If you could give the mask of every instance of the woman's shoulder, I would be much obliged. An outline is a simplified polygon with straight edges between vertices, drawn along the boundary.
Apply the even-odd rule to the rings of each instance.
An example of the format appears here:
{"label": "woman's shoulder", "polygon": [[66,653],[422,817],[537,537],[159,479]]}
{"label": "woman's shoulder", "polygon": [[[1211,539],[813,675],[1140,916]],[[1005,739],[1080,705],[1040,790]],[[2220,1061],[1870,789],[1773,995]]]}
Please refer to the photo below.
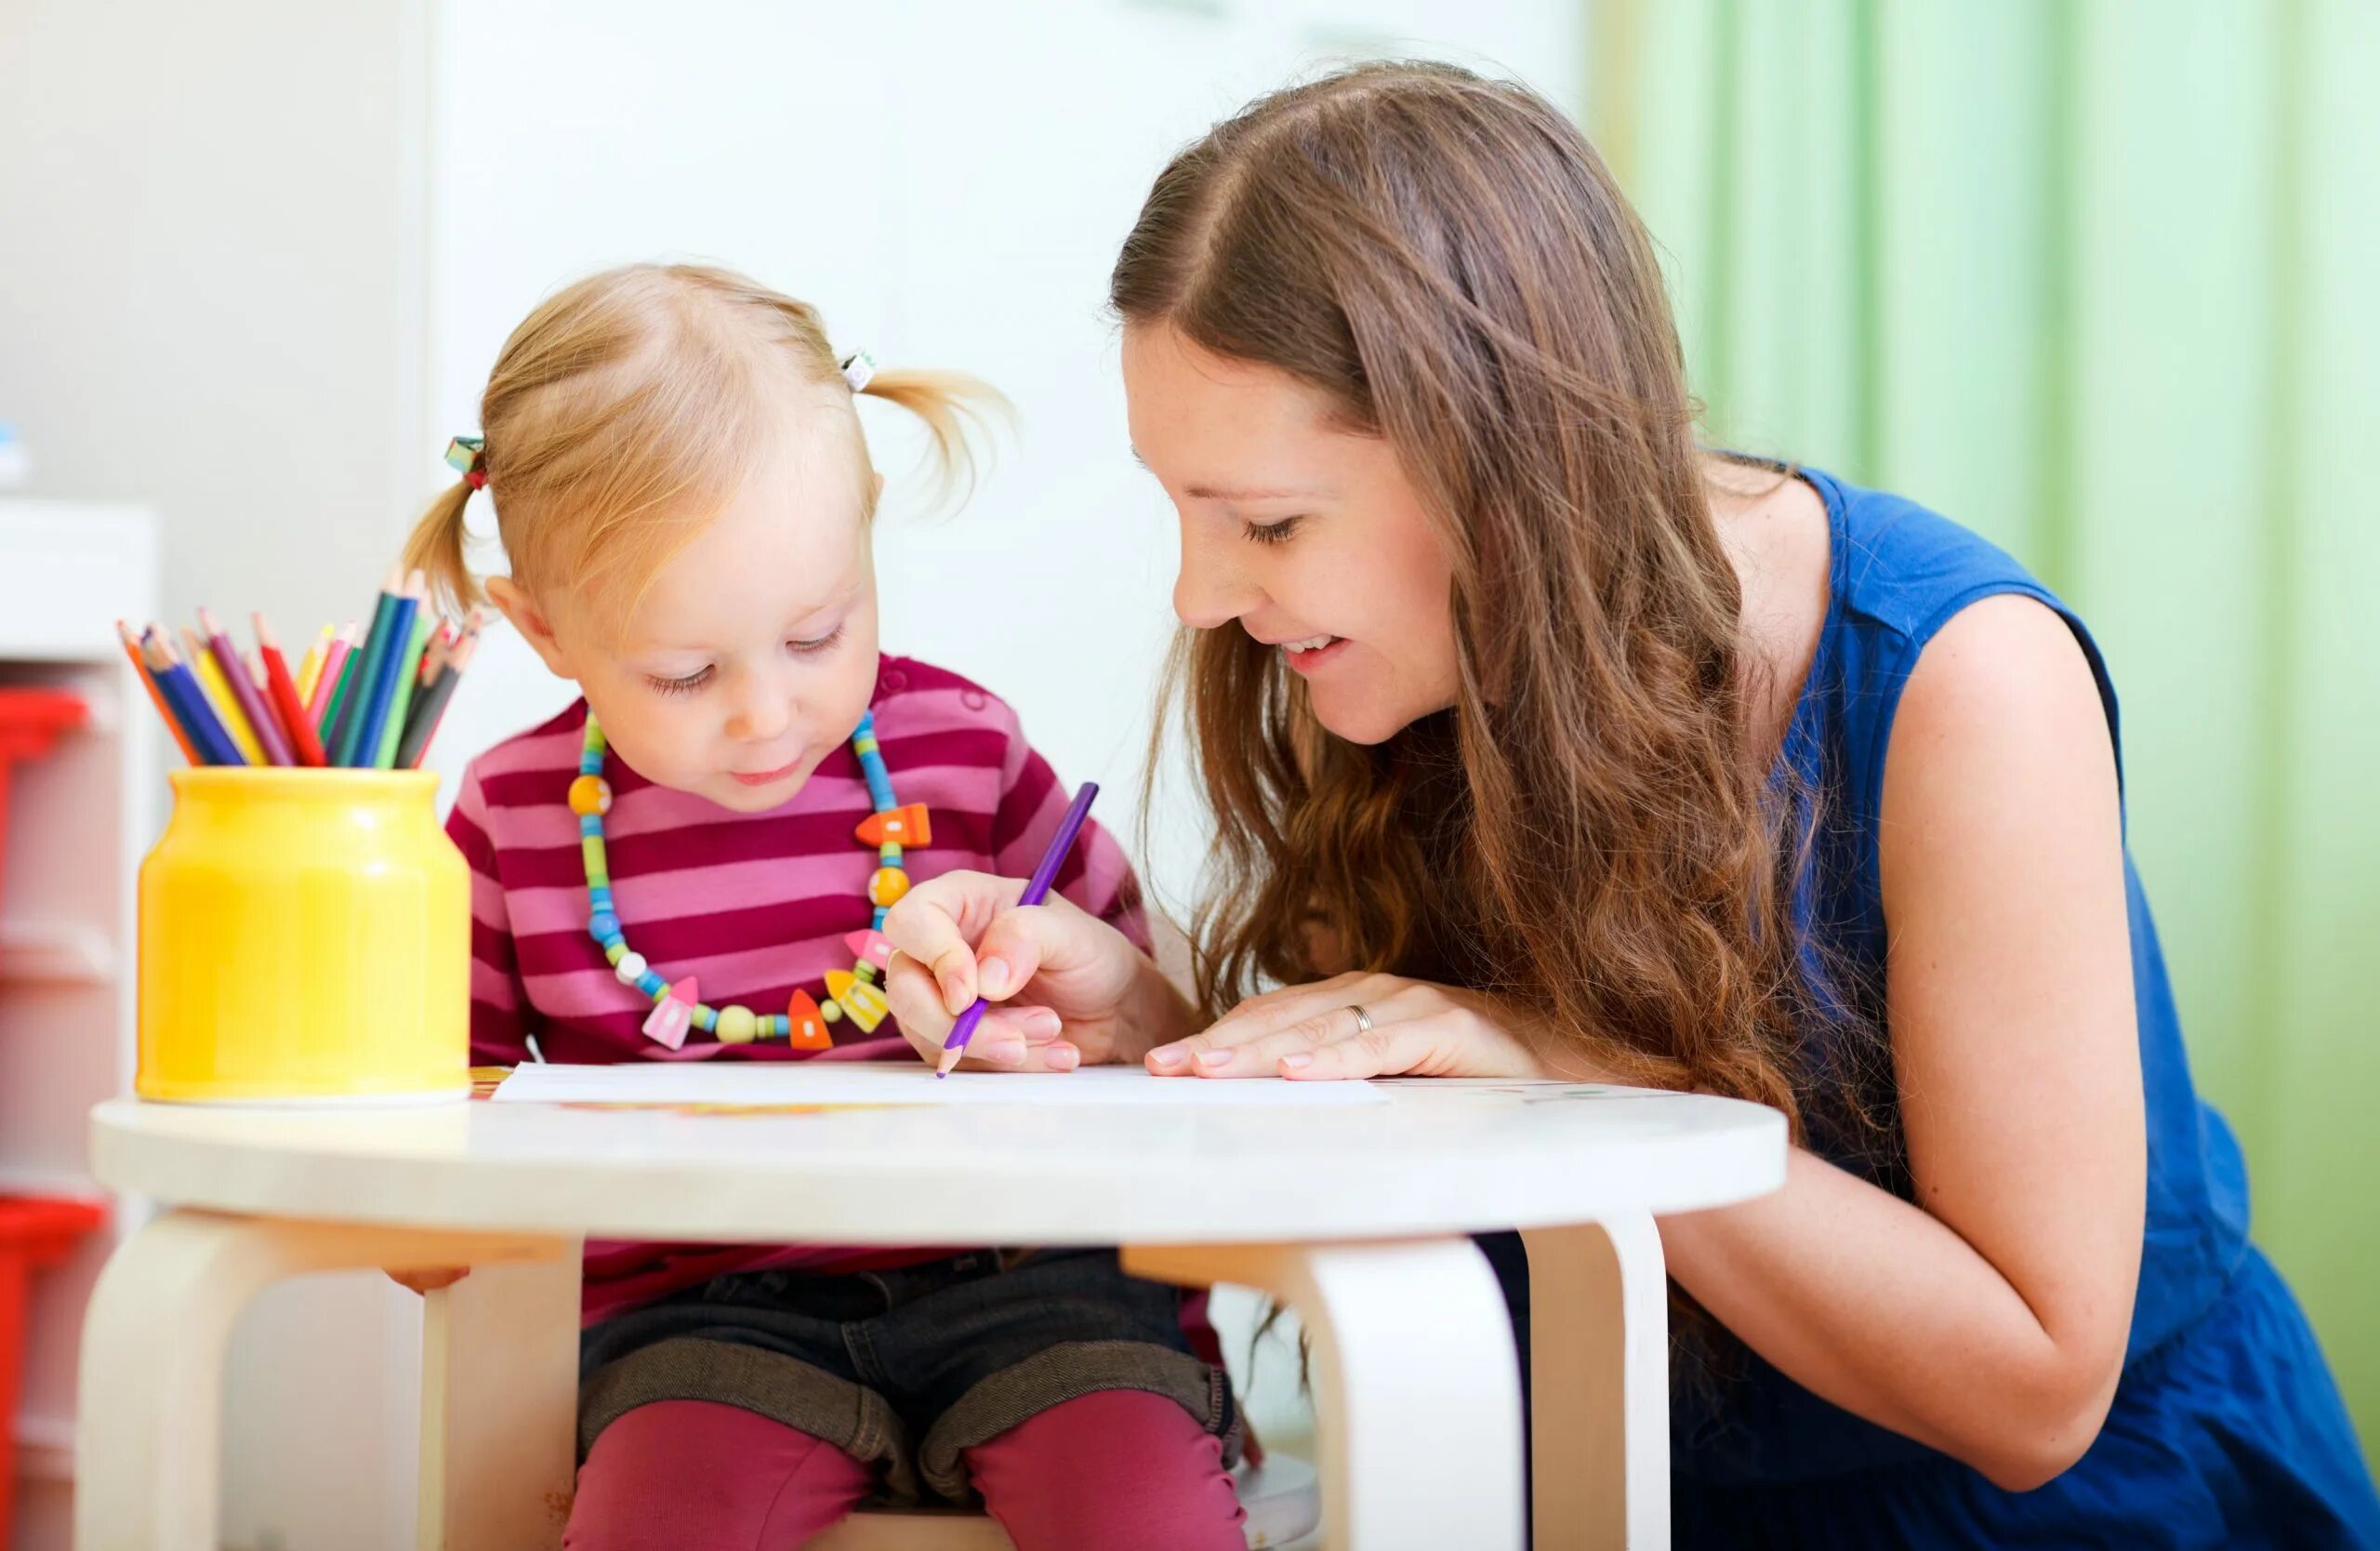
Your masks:
{"label": "woman's shoulder", "polygon": [[1826,501],[1832,534],[1834,587],[1846,615],[1886,629],[1920,646],[1963,609],[1984,597],[2003,593],[2024,593],[2064,612],[2047,588],[2013,556],[1978,532],[1906,495],[1858,486],[1813,468],[1801,471]]}

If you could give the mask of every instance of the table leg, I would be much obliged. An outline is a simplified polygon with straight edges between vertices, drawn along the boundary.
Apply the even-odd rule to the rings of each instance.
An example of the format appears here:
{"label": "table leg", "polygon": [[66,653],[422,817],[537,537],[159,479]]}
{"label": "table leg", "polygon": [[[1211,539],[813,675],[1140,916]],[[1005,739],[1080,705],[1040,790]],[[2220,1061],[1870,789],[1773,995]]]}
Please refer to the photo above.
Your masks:
{"label": "table leg", "polygon": [[1325,1546],[1333,1551],[1517,1551],[1523,1541],[1520,1407],[1517,1366],[1502,1296],[1488,1263],[1468,1239],[1338,1244],[1127,1247],[1123,1265],[1136,1276],[1192,1285],[1226,1281],[1271,1293],[1295,1308],[1312,1343]]}
{"label": "table leg", "polygon": [[1534,1544],[1545,1548],[1664,1548],[1670,1544],[1667,1289],[1664,1257],[1657,1228],[1648,1213],[1629,1213],[1598,1224],[1524,1231],[1529,1275]]}
{"label": "table leg", "polygon": [[413,1268],[550,1258],[563,1252],[562,1242],[533,1237],[248,1217],[178,1209],[153,1218],[118,1246],[100,1276],[86,1312],[79,1382],[74,1543],[79,1551],[211,1551],[217,1544],[223,1360],[233,1325],[244,1307],[267,1285],[307,1273],[370,1267]]}
{"label": "table leg", "polygon": [[483,1267],[453,1287],[428,1294],[425,1305],[421,1453],[416,1545],[430,1551],[556,1551],[570,1510],[575,1476],[581,1288],[579,1245],[574,1240],[559,1257],[540,1262]]}

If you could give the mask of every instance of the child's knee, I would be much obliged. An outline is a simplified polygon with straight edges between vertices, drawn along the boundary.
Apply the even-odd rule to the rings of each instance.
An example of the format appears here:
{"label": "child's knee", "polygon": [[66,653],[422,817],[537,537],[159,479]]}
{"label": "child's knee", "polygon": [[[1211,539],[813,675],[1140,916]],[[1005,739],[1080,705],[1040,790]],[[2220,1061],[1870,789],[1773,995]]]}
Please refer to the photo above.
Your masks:
{"label": "child's knee", "polygon": [[1138,1551],[1244,1551],[1243,1517],[1219,1441],[1172,1400],[1149,1392],[1122,1390],[1093,1393],[1055,1406],[967,1453],[975,1486],[1021,1551],[1080,1551],[1088,1547],[1131,1546]]}
{"label": "child's knee", "polygon": [[870,1485],[867,1469],[832,1445],[750,1412],[713,1401],[654,1402],[630,1410],[602,1429],[579,1473],[577,1492],[563,1541],[565,1551],[791,1551],[849,1512]]}

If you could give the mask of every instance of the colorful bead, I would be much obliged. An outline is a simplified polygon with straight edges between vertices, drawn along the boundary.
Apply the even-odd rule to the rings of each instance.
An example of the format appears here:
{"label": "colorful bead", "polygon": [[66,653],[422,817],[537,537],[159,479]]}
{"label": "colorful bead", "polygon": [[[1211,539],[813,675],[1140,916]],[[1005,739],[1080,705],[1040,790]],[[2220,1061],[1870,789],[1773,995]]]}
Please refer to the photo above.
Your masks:
{"label": "colorful bead", "polygon": [[672,1051],[681,1048],[692,1024],[694,1010],[699,1000],[695,976],[688,976],[668,988],[642,1026],[642,1033]]}
{"label": "colorful bead", "polygon": [[608,866],[605,842],[602,833],[582,837],[581,846],[583,862],[591,886],[600,886],[594,881],[600,878],[608,882]]}
{"label": "colorful bead", "polygon": [[636,984],[636,988],[648,997],[658,999],[667,993],[667,983],[662,976],[648,968],[647,972]]}
{"label": "colorful bead", "polygon": [[589,933],[600,943],[607,943],[621,934],[621,924],[616,915],[607,910],[598,910],[589,920]]}
{"label": "colorful bead", "polygon": [[820,1005],[820,1014],[829,1026],[840,1021],[845,1014],[840,1004],[831,997]]}
{"label": "colorful bead", "polygon": [[887,965],[892,949],[891,942],[879,932],[871,929],[847,934],[842,940],[846,948],[858,959],[881,969]]}
{"label": "colorful bead", "polygon": [[568,791],[568,804],[574,813],[586,816],[601,816],[608,814],[613,804],[613,795],[607,782],[599,775],[582,775],[574,780]]}
{"label": "colorful bead", "polygon": [[858,981],[868,984],[875,984],[878,972],[875,965],[862,960],[854,965],[854,974]]}
{"label": "colorful bead", "polygon": [[751,1010],[741,1005],[733,1005],[717,1010],[717,1035],[723,1043],[739,1044],[751,1042],[757,1035],[757,1016]]}
{"label": "colorful bead", "polygon": [[891,1012],[881,992],[874,986],[860,980],[852,972],[835,971],[827,974],[826,980],[830,994],[863,1032],[872,1032]]}
{"label": "colorful bead", "polygon": [[881,868],[873,874],[867,885],[867,895],[872,905],[887,909],[906,895],[910,886],[906,871],[895,868]]}
{"label": "colorful bead", "polygon": [[623,961],[628,951],[624,939],[615,938],[605,942],[603,948],[607,961],[615,966]]}
{"label": "colorful bead", "polygon": [[648,964],[643,956],[628,949],[621,957],[614,961],[616,977],[623,983],[631,986],[638,984],[648,972]]}
{"label": "colorful bead", "polygon": [[787,1037],[792,1048],[802,1050],[824,1050],[831,1047],[827,1018],[816,1001],[805,990],[797,989],[790,999],[787,1016]]}
{"label": "colorful bead", "polygon": [[861,842],[873,846],[890,843],[910,846],[924,846],[932,843],[929,810],[922,803],[871,814],[859,823],[855,832]]}

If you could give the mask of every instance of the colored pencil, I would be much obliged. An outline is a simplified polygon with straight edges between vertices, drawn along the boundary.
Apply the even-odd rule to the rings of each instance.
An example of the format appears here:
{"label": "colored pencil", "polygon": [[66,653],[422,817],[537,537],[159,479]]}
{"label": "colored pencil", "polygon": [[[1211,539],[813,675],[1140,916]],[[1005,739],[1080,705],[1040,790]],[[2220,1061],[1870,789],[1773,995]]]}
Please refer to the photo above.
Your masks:
{"label": "colored pencil", "polygon": [[195,766],[207,762],[199,753],[187,726],[170,708],[152,671],[143,658],[140,641],[120,618],[116,625],[126,654],[143,687],[189,764]]}
{"label": "colored pencil", "polygon": [[[1019,908],[1038,906],[1045,901],[1057,874],[1081,829],[1099,789],[1097,783],[1085,783],[1079,788],[1020,897]],[[980,995],[959,1016],[947,1037],[937,1065],[937,1077],[945,1077],[962,1057],[964,1049],[985,1014],[986,1004]]]}
{"label": "colored pencil", "polygon": [[248,723],[231,685],[207,645],[195,631],[183,627],[181,646],[190,658],[185,666],[192,673],[213,712],[243,757],[242,762],[259,766],[270,762],[252,727]]}
{"label": "colored pencil", "polygon": [[201,682],[192,669],[179,661],[163,628],[152,627],[143,641],[144,654],[161,689],[179,714],[207,764],[235,766],[246,763],[236,744],[209,704]]}
{"label": "colored pencil", "polygon": [[333,720],[340,704],[339,691],[344,688],[355,661],[355,649],[361,639],[362,625],[350,621],[333,641],[318,680],[314,697],[309,708],[328,749]]}
{"label": "colored pencil", "polygon": [[266,762],[277,766],[288,766],[297,762],[288,737],[284,735],[276,713],[258,687],[258,676],[209,610],[202,607],[199,612],[203,636],[261,749]]}
{"label": "colored pencil", "polygon": [[332,764],[344,767],[355,765],[371,694],[393,649],[391,628],[401,602],[404,580],[401,568],[393,569],[377,602],[372,624],[360,652],[361,663],[350,668],[334,709],[336,733],[325,739]]}
{"label": "colored pencil", "polygon": [[295,683],[301,707],[311,706],[315,683],[320,675],[324,659],[334,635],[332,626],[323,626],[316,640],[310,644],[302,659]]}
{"label": "colored pencil", "polygon": [[346,762],[356,768],[374,768],[380,742],[400,676],[413,666],[408,652],[413,640],[416,617],[424,604],[426,583],[418,571],[408,580],[392,614],[386,647],[368,680],[359,681],[357,701],[363,712],[356,722],[353,747]]}
{"label": "colored pencil", "polygon": [[327,762],[315,730],[306,714],[298,688],[288,670],[285,659],[260,612],[252,617],[261,653],[273,704],[284,725],[298,762],[309,767],[323,767]]}
{"label": "colored pencil", "polygon": [[416,697],[403,739],[397,754],[396,768],[417,768],[437,731],[458,682],[475,652],[479,640],[479,624],[475,619],[463,632],[431,683]]}
{"label": "colored pencil", "polygon": [[421,668],[429,644],[443,625],[425,600],[416,617],[406,655],[400,660],[388,715],[372,762],[376,769],[396,769],[395,761],[405,730],[407,714],[418,689]]}

